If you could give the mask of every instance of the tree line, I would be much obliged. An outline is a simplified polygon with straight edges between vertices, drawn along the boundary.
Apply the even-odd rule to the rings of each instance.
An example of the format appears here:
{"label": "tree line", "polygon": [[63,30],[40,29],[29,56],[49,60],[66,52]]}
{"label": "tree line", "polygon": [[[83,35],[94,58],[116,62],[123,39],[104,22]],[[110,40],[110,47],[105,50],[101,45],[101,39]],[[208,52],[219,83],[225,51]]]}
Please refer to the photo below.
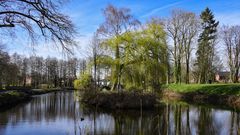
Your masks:
{"label": "tree line", "polygon": [[[21,35],[27,36],[30,40],[32,45],[35,46],[40,41],[44,41],[48,44],[54,45],[58,48],[60,48],[65,52],[69,53],[73,53],[72,50],[77,44],[76,43],[75,38],[77,34],[75,26],[72,21],[68,15],[61,11],[62,7],[67,2],[64,0],[21,0],[15,1],[9,0],[0,1],[0,34],[2,39],[7,38],[7,39],[12,38],[19,35],[18,31],[21,31]],[[27,57],[16,54],[12,56],[5,52],[0,41],[0,89],[4,86],[23,86],[30,85],[35,88],[35,87],[39,87],[40,84],[46,84],[52,87],[64,86],[72,86],[72,82],[76,77],[76,68],[77,62],[76,58],[71,59],[67,60],[61,60],[54,58],[44,58],[36,56]]]}
{"label": "tree line", "polygon": [[12,55],[10,55],[6,52],[0,49],[0,86],[1,90],[5,85],[5,87],[10,86],[21,86],[25,87],[29,86],[33,88],[38,88],[45,87],[49,88],[64,87],[73,87],[73,82],[77,77],[77,72],[82,71],[86,71],[86,61],[82,59],[72,58],[65,60],[58,59],[54,57],[49,57],[45,58],[37,56],[32,56],[28,57],[15,53]]}
{"label": "tree line", "polygon": [[[227,63],[230,73],[230,82],[238,82],[239,70],[240,37],[239,32],[239,26],[219,26],[219,22],[215,18],[213,13],[208,7],[198,15],[190,11],[179,9],[172,10],[170,17],[166,18],[161,18],[155,17],[143,24],[133,16],[128,8],[119,8],[109,4],[103,11],[104,21],[99,27],[95,33],[91,43],[92,55],[92,60],[89,64],[93,67],[90,76],[96,81],[95,86],[103,84],[100,80],[106,80],[110,85],[112,90],[131,89],[158,90],[163,84],[174,83],[210,83],[215,81],[215,73],[223,71],[223,64],[221,56],[218,51],[221,47],[224,53],[228,56]],[[107,69],[109,72],[102,72]]]}

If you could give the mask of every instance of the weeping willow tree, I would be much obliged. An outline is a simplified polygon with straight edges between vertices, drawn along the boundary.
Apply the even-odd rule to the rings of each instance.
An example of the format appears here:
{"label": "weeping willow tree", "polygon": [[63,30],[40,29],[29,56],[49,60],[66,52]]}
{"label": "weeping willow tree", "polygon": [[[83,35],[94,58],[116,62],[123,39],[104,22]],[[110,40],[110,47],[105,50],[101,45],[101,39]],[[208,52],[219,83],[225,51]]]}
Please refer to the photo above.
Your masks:
{"label": "weeping willow tree", "polygon": [[106,40],[105,44],[109,47],[108,48],[112,49],[114,61],[114,67],[112,67],[112,90],[116,90],[115,89],[119,90],[121,85],[121,81],[120,83],[122,71],[124,65],[121,60],[122,51],[121,40],[122,34],[123,34],[130,31],[131,30],[139,24],[139,21],[132,16],[130,12],[130,9],[126,8],[118,8],[112,5],[108,5],[103,11],[103,12],[105,19],[104,23],[101,24],[97,31],[98,35],[101,37],[106,39]]}
{"label": "weeping willow tree", "polygon": [[167,81],[168,56],[166,40],[166,34],[164,30],[160,20],[156,19],[152,19],[149,23],[147,23],[141,31],[133,32],[131,36],[127,35],[133,41],[126,43],[125,51],[125,60],[127,64],[123,70],[123,74],[122,81],[126,88],[129,89],[133,88],[136,89],[152,90],[156,90],[160,89],[161,84],[166,83]]}
{"label": "weeping willow tree", "polygon": [[[154,19],[142,27],[142,29],[128,31],[116,37],[113,37],[104,41],[103,44],[115,54],[116,53],[115,44],[118,44],[120,53],[118,58],[111,59],[107,59],[107,63],[112,65],[112,70],[111,77],[111,82],[113,85],[117,78],[114,70],[116,65],[119,65],[120,69],[118,73],[121,77],[119,81],[125,89],[132,89],[137,90],[135,89],[155,90],[159,89],[162,83],[166,83],[167,79],[167,73],[168,57],[166,39],[166,34],[164,30],[162,25],[158,19]],[[104,60],[101,61],[104,62]]]}

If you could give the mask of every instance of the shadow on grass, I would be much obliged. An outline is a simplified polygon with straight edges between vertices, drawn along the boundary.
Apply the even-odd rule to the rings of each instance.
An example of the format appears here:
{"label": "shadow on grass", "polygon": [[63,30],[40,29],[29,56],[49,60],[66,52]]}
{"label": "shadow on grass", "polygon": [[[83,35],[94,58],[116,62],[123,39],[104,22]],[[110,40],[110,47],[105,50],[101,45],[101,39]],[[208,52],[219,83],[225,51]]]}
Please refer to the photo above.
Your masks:
{"label": "shadow on grass", "polygon": [[176,92],[185,93],[200,93],[209,94],[226,95],[235,95],[240,96],[240,84],[172,84],[165,87],[168,89]]}
{"label": "shadow on grass", "polygon": [[197,92],[201,92],[211,94],[226,95],[240,95],[240,85],[229,85],[225,84],[227,85],[211,85],[200,87],[197,91]]}

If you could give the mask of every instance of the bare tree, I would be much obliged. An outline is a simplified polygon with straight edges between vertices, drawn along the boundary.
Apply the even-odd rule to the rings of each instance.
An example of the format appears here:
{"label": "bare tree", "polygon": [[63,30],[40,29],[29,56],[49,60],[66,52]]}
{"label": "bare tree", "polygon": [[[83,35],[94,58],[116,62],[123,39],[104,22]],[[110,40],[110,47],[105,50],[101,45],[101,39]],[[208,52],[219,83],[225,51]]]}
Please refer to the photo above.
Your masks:
{"label": "bare tree", "polygon": [[0,49],[0,77],[1,75],[0,80],[0,89],[2,89],[3,84],[5,76],[4,73],[6,73],[6,70],[8,66],[7,66],[10,60],[10,58],[7,52],[4,52],[4,51]]}
{"label": "bare tree", "polygon": [[32,42],[37,41],[39,32],[46,40],[50,40],[57,44],[60,44],[63,50],[70,52],[70,45],[75,45],[74,36],[76,32],[73,24],[69,17],[59,12],[59,10],[64,1],[62,0],[15,0],[0,0],[0,29],[6,28],[5,29],[17,27],[26,30],[31,38]]}
{"label": "bare tree", "polygon": [[100,77],[99,78],[100,74],[100,70],[99,65],[97,61],[98,57],[101,55],[100,40],[98,37],[99,36],[95,33],[94,33],[91,43],[90,47],[91,51],[93,67],[94,84],[96,86],[94,86],[96,90],[97,84],[99,85]]}
{"label": "bare tree", "polygon": [[186,69],[185,83],[189,84],[190,72],[190,63],[191,55],[193,48],[193,44],[196,39],[197,33],[198,35],[199,27],[199,22],[197,17],[194,13],[190,12],[186,12],[182,14],[182,18],[184,19],[184,23],[182,24],[183,30],[181,33],[184,34],[183,38],[184,42],[183,47],[184,45],[184,53]]}
{"label": "bare tree", "polygon": [[238,26],[223,26],[222,29],[221,33],[223,42],[224,42],[224,46],[225,46],[228,57],[228,65],[230,69],[230,81],[234,82],[234,83],[238,82],[238,77],[240,65],[240,26],[236,25]]}
{"label": "bare tree", "polygon": [[167,22],[167,31],[169,36],[173,42],[173,47],[171,51],[172,56],[173,54],[174,68],[174,73],[175,83],[180,83],[181,81],[182,71],[181,73],[182,67],[181,62],[184,57],[185,57],[186,67],[186,83],[189,83],[190,61],[191,53],[192,49],[192,45],[194,38],[197,34],[198,29],[197,28],[198,23],[197,18],[195,14],[191,12],[187,12],[182,10],[176,9],[178,10],[173,10],[172,13],[171,17]]}

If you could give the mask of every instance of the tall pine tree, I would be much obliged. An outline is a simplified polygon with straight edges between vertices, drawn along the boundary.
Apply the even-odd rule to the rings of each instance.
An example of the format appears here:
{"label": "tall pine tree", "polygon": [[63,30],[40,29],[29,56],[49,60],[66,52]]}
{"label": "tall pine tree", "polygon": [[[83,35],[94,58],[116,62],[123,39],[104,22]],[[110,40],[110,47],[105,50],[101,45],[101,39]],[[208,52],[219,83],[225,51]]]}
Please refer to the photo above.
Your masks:
{"label": "tall pine tree", "polygon": [[198,48],[196,53],[197,59],[196,65],[198,70],[198,83],[206,83],[207,81],[212,79],[212,72],[214,53],[215,48],[214,50],[215,41],[217,33],[217,27],[219,23],[219,22],[214,19],[214,15],[213,14],[209,8],[207,8],[201,13],[200,17],[202,22],[201,21],[202,30],[203,30],[199,37],[198,42]]}

